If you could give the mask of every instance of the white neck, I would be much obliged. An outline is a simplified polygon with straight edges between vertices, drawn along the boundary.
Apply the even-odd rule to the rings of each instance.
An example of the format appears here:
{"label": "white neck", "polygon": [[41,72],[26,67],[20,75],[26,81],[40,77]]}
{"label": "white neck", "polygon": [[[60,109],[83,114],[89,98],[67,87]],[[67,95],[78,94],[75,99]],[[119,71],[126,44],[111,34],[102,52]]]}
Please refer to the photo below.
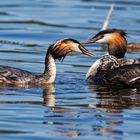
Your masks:
{"label": "white neck", "polygon": [[54,83],[56,75],[56,68],[55,59],[51,56],[53,55],[49,54],[46,56],[45,65],[45,70],[43,74],[41,76],[39,80],[40,80],[40,82],[45,84]]}

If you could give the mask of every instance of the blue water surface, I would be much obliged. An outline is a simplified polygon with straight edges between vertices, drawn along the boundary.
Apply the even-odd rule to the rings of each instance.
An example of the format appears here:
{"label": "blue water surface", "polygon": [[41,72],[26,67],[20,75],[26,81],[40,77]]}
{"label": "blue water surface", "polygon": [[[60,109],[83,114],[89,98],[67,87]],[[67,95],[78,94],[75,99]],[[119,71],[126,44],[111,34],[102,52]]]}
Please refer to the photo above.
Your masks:
{"label": "blue water surface", "polygon": [[[97,59],[104,55],[105,51],[100,47],[96,45],[86,45],[88,49],[96,54],[96,58],[90,58],[80,54],[71,54],[67,56],[63,63],[57,61],[57,76],[55,84],[42,87],[0,87],[0,140],[63,140],[61,139],[70,140],[106,140],[110,139],[115,140],[140,140],[140,91],[137,89],[113,89],[105,87],[90,85],[86,84],[85,77],[86,73],[91,64]],[[99,31],[102,26],[110,6],[113,2],[115,5],[115,9],[109,23],[109,28],[117,28],[127,30],[128,34],[127,38],[128,42],[140,42],[140,0],[1,0],[0,5],[0,65],[7,65],[38,73],[42,73],[44,68],[44,59],[48,46],[55,42],[57,40],[63,38],[74,38],[80,41],[89,38]],[[126,57],[139,58],[139,52],[127,52]]]}

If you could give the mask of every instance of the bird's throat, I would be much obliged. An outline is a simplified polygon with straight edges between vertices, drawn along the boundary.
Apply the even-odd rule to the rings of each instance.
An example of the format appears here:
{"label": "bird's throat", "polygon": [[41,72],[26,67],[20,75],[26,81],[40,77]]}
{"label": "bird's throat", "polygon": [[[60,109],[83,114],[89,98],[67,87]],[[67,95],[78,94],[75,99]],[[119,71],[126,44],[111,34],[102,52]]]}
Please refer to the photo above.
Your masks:
{"label": "bird's throat", "polygon": [[50,83],[54,83],[56,76],[56,67],[55,60],[52,55],[48,53],[46,56],[45,63],[45,69],[43,74],[41,75],[40,80],[42,83],[46,84]]}

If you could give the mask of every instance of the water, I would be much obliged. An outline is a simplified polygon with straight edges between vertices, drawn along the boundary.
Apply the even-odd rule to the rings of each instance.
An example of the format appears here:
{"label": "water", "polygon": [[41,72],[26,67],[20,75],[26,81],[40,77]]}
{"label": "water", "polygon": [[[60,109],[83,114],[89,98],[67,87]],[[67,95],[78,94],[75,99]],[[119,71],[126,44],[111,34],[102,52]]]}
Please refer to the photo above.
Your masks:
{"label": "water", "polygon": [[[46,87],[33,87],[29,88],[25,87],[0,87],[0,139],[5,140],[26,140],[24,139],[33,140],[45,139],[50,140],[68,139],[77,140],[94,140],[92,139],[105,140],[111,139],[114,140],[130,140],[132,139],[139,140],[140,134],[140,91],[136,89],[109,89],[105,87],[97,87],[93,85],[88,85],[85,80],[85,74],[91,64],[102,55],[106,53],[99,47],[91,45],[87,45],[88,49],[96,53],[96,58],[92,59],[80,54],[72,54],[67,57],[66,58],[63,63],[57,62],[57,76],[55,85],[51,85]],[[127,38],[129,42],[139,42],[140,30],[139,26],[140,22],[139,13],[140,15],[140,0],[134,0],[70,0],[72,1],[64,0],[30,0],[1,0],[0,5],[0,64],[7,65],[39,73],[43,72],[44,66],[44,59],[48,46],[58,39],[69,37],[79,40],[87,39],[99,31],[102,25],[111,3],[114,2],[116,7],[110,21],[109,28],[114,27],[127,30],[129,34]],[[139,57],[139,52],[133,52],[131,53],[127,53],[127,57]]]}

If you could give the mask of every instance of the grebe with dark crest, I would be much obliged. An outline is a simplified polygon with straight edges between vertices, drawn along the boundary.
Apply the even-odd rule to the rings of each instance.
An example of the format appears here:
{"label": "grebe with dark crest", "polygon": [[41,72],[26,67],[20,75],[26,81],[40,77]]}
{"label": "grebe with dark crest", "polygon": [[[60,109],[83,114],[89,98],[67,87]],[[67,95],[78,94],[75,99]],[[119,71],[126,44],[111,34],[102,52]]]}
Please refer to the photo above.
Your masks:
{"label": "grebe with dark crest", "polygon": [[67,39],[63,39],[58,41],[50,46],[46,54],[45,63],[45,69],[43,73],[39,75],[34,73],[19,69],[8,66],[4,66],[0,65],[0,84],[3,85],[7,85],[22,86],[31,84],[36,85],[42,85],[47,84],[54,83],[56,75],[56,66],[55,61],[56,59],[61,60],[63,60],[68,53],[73,52],[79,52],[92,57],[94,55],[87,50],[77,41],[73,39],[69,39],[69,38]]}
{"label": "grebe with dark crest", "polygon": [[117,29],[108,29],[98,32],[95,36],[88,40],[87,40],[80,42],[84,44],[95,43],[105,44],[107,45],[108,55],[104,56],[96,61],[90,68],[87,73],[86,77],[88,81],[98,84],[120,84],[128,86],[132,86],[140,84],[140,59],[138,58],[134,59],[130,58],[125,58],[125,54],[127,50],[127,41],[125,37],[127,33],[125,31]]}

